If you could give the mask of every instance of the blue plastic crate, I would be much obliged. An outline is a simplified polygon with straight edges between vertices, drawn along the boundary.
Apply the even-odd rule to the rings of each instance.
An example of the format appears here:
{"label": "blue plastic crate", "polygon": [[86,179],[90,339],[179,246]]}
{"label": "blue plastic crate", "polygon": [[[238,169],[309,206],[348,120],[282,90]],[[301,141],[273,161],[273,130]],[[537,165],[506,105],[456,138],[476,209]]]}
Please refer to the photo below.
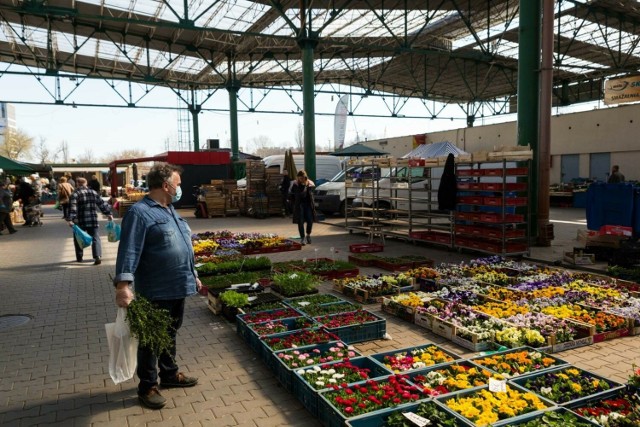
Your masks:
{"label": "blue plastic crate", "polygon": [[[332,393],[334,390],[326,390],[318,393],[318,417],[321,423],[326,427],[343,427],[348,419],[354,419],[357,417],[347,417],[327,399],[327,395]],[[392,406],[388,408],[383,408],[377,411],[371,411],[371,413],[382,411],[393,408],[401,409],[406,406],[420,401],[416,401],[414,402],[407,402],[403,404]],[[382,383],[388,380],[389,376],[376,379],[377,383]],[[364,385],[366,382],[354,383],[353,386],[360,384]],[[359,417],[365,415],[365,413],[357,416]]]}
{"label": "blue plastic crate", "polygon": [[[352,303],[344,300],[338,302],[318,305],[318,307],[329,307],[336,308],[340,311],[336,311],[330,314],[336,314],[356,311],[362,308],[362,305]],[[318,315],[302,309],[303,310],[299,310],[304,313],[310,317],[322,317],[326,315],[324,314]]]}
{"label": "blue plastic crate", "polygon": [[[345,326],[334,328],[327,328],[328,331],[335,334],[343,341],[348,344],[379,339],[383,338],[386,332],[386,319],[369,312],[371,314],[376,318],[376,320],[360,324]],[[314,319],[318,322],[318,317]]]}
{"label": "blue plastic crate", "polygon": [[[328,386],[318,390],[312,386],[303,375],[300,374],[299,370],[292,370],[292,392],[312,415],[318,417],[318,396],[321,391],[328,390]],[[352,365],[365,369],[370,369],[369,378],[370,379],[388,376],[388,372],[370,358],[365,356],[350,359]],[[318,367],[322,369],[330,369],[334,365],[343,361],[336,361],[334,362],[311,366],[304,369],[313,369]]]}
{"label": "blue plastic crate", "polygon": [[[285,304],[299,311],[304,311],[305,305],[300,305],[300,303],[308,302],[308,300],[312,298],[321,294],[314,294],[314,295],[292,298],[284,300]],[[332,301],[320,304],[321,305],[334,303],[341,302],[345,302],[347,301],[335,295],[329,294],[322,294],[323,298],[324,297],[331,297]],[[319,305],[314,303],[313,303],[310,305]]]}
{"label": "blue plastic crate", "polygon": [[[266,334],[258,335],[253,328],[256,326],[279,322],[285,325],[287,328],[286,332],[298,330],[312,327],[316,325],[315,321],[304,316],[298,316],[300,317],[281,319],[270,322],[255,323],[246,325],[246,329],[248,336],[248,340],[250,347],[255,351],[260,353],[261,350],[260,336],[273,335],[275,334]],[[245,342],[247,339],[245,336]]]}
{"label": "blue plastic crate", "polygon": [[[541,418],[551,413],[557,413],[560,415],[567,413],[571,413],[582,423],[593,426],[600,426],[600,424],[597,424],[567,409],[563,407],[556,407],[539,413],[529,414],[522,416],[517,419],[510,420],[508,424],[510,426],[515,426],[523,424],[536,419]],[[498,425],[506,425],[504,424],[495,424]]]}
{"label": "blue plastic crate", "polygon": [[[454,394],[439,397],[435,399],[445,407],[448,400],[469,397],[478,393],[482,390],[488,389],[488,385],[477,389],[469,390]],[[518,415],[518,416],[505,419],[492,424],[493,427],[513,425],[510,423],[516,422],[525,416],[535,415],[544,412],[544,410],[535,410],[524,414]],[[522,393],[527,393],[530,391],[516,384],[508,383],[507,386]],[[543,403],[548,406],[545,410],[557,407],[553,402],[543,398],[540,398]],[[475,425],[471,420],[467,419],[457,412],[452,410],[457,415],[473,425]]]}
{"label": "blue plastic crate", "polygon": [[[542,353],[543,357],[547,357],[553,359],[555,362],[553,366],[547,367],[541,367],[541,368],[531,372],[522,374],[521,375],[546,371],[557,368],[557,367],[569,365],[569,363],[561,359],[549,354],[542,352],[538,349],[530,347],[524,346],[525,347],[520,347],[503,351],[493,352],[491,354],[483,356],[479,356],[469,359],[469,360],[473,362],[479,359],[483,359],[495,355],[503,355],[525,351]],[[490,367],[482,366],[492,372],[500,373]]]}
{"label": "blue plastic crate", "polygon": [[591,230],[598,230],[604,225],[633,226],[634,190],[634,186],[629,183],[608,184],[597,182],[590,185],[587,191],[587,208],[586,212],[587,222],[587,228]]}
{"label": "blue plastic crate", "polygon": [[471,427],[473,425],[436,401],[431,400],[427,400],[420,403],[415,403],[403,405],[395,408],[389,408],[349,419],[345,424],[349,427],[382,427],[386,426],[386,421],[390,415],[398,412],[405,413],[417,413],[418,408],[422,405],[434,405],[441,411],[456,421],[456,427]]}
{"label": "blue plastic crate", "polygon": [[[322,344],[314,346],[301,347],[294,349],[282,350],[274,352],[271,359],[272,365],[271,365],[278,379],[288,391],[292,391],[293,371],[303,368],[308,368],[317,364],[306,365],[290,368],[280,357],[290,352],[295,351],[302,353],[313,353],[317,350],[321,354],[328,352],[330,348],[335,347],[340,344],[344,345],[345,349],[345,355],[348,350],[347,344],[340,342],[336,342],[329,344]],[[354,352],[353,358],[363,356],[355,350],[350,350]],[[321,362],[325,364],[329,362]]]}
{"label": "blue plastic crate", "polygon": [[[542,376],[557,373],[566,369],[575,369],[581,372],[581,376],[589,376],[608,383],[610,388],[601,392],[595,393],[595,394],[564,402],[553,402],[559,406],[565,406],[574,405],[589,400],[616,390],[624,388],[625,386],[619,383],[607,379],[598,375],[573,366],[564,366],[553,369],[547,370],[543,372],[538,372],[518,377],[509,381],[512,384],[516,384],[526,389],[525,383],[530,379],[536,378]],[[529,389],[529,391],[535,393],[539,396],[544,398],[537,390]],[[545,398],[546,399],[551,400],[549,398]]]}
{"label": "blue plastic crate", "polygon": [[[275,338],[285,338],[293,334],[299,333],[301,331],[294,331],[260,337],[260,351],[258,352],[260,359],[261,357],[270,368],[276,360],[272,358],[274,351],[286,350],[284,348],[276,350],[273,350],[268,344],[269,341]],[[336,343],[340,340],[338,336],[330,333],[330,332],[323,328],[317,327],[305,329],[312,331],[323,331],[328,333],[332,338],[325,340],[327,341],[316,343],[319,344],[332,343]],[[298,346],[301,347],[308,347],[306,346]]]}
{"label": "blue plastic crate", "polygon": [[617,389],[602,393],[599,395],[589,399],[570,403],[562,406],[566,408],[575,411],[579,408],[595,404],[604,400],[612,399],[616,399],[623,396],[630,396],[631,393],[628,389],[625,388],[621,389]]}
{"label": "blue plastic crate", "polygon": [[[268,310],[261,312],[255,312],[251,313],[241,314],[236,317],[236,333],[241,337],[242,337],[247,344],[250,345],[250,333],[247,324],[249,323],[244,319],[250,316],[255,315],[257,313],[273,313],[284,309],[276,309],[274,310]],[[286,309],[292,310],[297,313],[297,316],[302,316],[302,313],[290,307],[284,308]],[[297,317],[295,316],[289,316],[292,317]]]}

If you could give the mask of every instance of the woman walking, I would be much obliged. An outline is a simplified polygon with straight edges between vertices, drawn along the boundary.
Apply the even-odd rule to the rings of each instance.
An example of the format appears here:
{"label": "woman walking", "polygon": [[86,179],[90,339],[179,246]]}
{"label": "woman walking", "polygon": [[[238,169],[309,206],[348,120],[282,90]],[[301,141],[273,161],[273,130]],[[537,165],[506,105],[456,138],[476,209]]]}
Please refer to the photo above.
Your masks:
{"label": "woman walking", "polygon": [[[311,236],[313,224],[316,218],[315,206],[313,196],[313,192],[315,185],[308,177],[305,171],[301,170],[297,174],[296,180],[291,187],[291,195],[293,207],[293,223],[298,224],[298,228],[302,245],[311,244]],[[306,238],[304,224],[306,221]]]}
{"label": "woman walking", "polygon": [[64,176],[60,178],[58,187],[57,191],[58,195],[58,200],[59,204],[62,208],[63,214],[63,219],[67,220],[69,217],[69,209],[70,197],[74,190],[73,186],[67,182],[67,178]]}

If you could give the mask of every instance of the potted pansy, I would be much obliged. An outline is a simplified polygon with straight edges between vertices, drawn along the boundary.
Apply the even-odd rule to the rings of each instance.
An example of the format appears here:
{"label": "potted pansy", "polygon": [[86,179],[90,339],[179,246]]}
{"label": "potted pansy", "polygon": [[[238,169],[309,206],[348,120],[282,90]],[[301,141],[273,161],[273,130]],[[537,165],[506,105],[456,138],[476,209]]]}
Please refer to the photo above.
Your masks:
{"label": "potted pansy", "polygon": [[585,398],[611,389],[613,383],[595,376],[587,372],[577,368],[570,367],[568,368],[559,368],[553,371],[545,372],[527,377],[513,380],[526,388],[558,404],[563,404]]}

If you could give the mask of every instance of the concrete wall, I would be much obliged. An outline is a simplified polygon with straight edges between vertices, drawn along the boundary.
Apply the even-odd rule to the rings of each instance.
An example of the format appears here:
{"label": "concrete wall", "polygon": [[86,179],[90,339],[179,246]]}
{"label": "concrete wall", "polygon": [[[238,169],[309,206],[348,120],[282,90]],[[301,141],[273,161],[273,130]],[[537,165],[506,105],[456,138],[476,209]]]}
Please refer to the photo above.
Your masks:
{"label": "concrete wall", "polygon": [[[551,117],[551,145],[552,165],[550,173],[551,184],[560,182],[561,154],[580,154],[580,176],[589,177],[590,153],[611,153],[611,165],[617,164],[627,180],[640,180],[640,108],[640,104],[635,104]],[[468,152],[489,151],[501,146],[512,146],[517,144],[517,129],[516,122],[505,123],[437,132],[426,134],[427,143],[448,141]],[[406,136],[365,142],[366,145],[388,152],[392,155],[399,157],[411,151],[413,142],[412,136]]]}

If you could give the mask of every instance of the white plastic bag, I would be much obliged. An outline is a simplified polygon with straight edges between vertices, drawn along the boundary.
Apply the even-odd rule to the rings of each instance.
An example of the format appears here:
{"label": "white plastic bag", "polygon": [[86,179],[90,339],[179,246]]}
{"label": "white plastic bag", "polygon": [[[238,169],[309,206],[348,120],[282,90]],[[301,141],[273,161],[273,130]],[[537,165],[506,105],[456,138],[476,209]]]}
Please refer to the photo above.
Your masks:
{"label": "white plastic bag", "polygon": [[116,385],[132,378],[136,370],[137,364],[137,355],[138,341],[131,335],[128,324],[126,322],[126,308],[119,307],[117,313],[116,322],[105,324],[106,331],[110,353],[109,362],[109,374]]}

